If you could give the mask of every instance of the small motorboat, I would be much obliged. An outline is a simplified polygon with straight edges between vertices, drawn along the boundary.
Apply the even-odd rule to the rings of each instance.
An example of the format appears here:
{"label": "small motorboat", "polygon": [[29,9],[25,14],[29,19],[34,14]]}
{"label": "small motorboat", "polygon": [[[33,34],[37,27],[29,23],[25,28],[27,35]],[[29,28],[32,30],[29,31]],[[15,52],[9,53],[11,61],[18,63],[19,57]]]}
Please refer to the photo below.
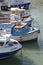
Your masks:
{"label": "small motorboat", "polygon": [[12,38],[17,40],[21,42],[23,41],[27,41],[35,39],[39,38],[38,37],[38,35],[40,30],[34,27],[29,27],[27,23],[19,22],[18,24],[17,22],[15,26],[14,24],[11,30]]}
{"label": "small motorboat", "polygon": [[20,50],[22,49],[22,45],[17,41],[13,39],[11,39],[11,34],[1,33],[0,34],[0,59],[2,59],[15,54]]}

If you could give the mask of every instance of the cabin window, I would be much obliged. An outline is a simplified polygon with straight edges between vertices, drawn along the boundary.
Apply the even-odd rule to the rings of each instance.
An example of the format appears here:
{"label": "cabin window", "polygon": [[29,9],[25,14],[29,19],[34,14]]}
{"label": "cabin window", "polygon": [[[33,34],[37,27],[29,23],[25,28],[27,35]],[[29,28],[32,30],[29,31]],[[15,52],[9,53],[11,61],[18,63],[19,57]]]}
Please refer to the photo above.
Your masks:
{"label": "cabin window", "polygon": [[18,21],[19,19],[18,15],[15,15],[14,17],[15,21]]}
{"label": "cabin window", "polygon": [[9,46],[13,46],[13,44],[8,44]]}
{"label": "cabin window", "polygon": [[18,44],[15,40],[14,42],[10,42],[13,44]]}
{"label": "cabin window", "polygon": [[0,42],[0,46],[3,46],[4,42]]}
{"label": "cabin window", "polygon": [[9,42],[8,46],[9,44],[9,46],[13,46],[13,44],[18,44],[18,43],[14,41],[15,42]]}
{"label": "cabin window", "polygon": [[20,16],[23,16],[24,15],[24,11],[22,12],[20,12]]}
{"label": "cabin window", "polygon": [[13,43],[11,42],[8,43],[9,46],[13,46]]}

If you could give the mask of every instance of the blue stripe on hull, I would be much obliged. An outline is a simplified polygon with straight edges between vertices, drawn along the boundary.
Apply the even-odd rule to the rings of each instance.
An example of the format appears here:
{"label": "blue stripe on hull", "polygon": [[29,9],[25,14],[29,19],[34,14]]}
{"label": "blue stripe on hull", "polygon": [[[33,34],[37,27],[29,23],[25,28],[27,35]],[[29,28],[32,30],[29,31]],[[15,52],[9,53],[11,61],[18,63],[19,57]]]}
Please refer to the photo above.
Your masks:
{"label": "blue stripe on hull", "polygon": [[19,50],[7,53],[0,53],[0,59],[3,58],[10,56],[17,53],[20,49]]}

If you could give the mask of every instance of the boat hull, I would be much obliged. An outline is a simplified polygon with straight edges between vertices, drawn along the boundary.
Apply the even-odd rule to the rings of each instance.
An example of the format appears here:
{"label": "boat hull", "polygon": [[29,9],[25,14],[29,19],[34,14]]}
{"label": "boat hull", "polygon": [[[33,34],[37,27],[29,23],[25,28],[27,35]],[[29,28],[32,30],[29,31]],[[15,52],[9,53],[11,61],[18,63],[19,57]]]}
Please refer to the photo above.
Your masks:
{"label": "boat hull", "polygon": [[6,58],[17,53],[18,51],[22,49],[21,47],[20,49],[19,49],[15,51],[10,52],[0,53],[0,59]]}
{"label": "boat hull", "polygon": [[32,40],[38,38],[38,35],[40,30],[35,28],[36,29],[23,36],[12,36],[12,38],[18,40],[20,42]]}

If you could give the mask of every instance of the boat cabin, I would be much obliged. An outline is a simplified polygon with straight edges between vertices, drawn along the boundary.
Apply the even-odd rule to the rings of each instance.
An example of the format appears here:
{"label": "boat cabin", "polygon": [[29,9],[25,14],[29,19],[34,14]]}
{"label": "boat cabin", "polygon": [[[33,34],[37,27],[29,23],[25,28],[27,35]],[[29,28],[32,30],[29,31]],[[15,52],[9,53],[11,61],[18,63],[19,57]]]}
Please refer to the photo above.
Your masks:
{"label": "boat cabin", "polygon": [[21,18],[28,18],[30,15],[29,11],[24,9],[20,9],[19,12],[20,10],[20,14]]}
{"label": "boat cabin", "polygon": [[1,32],[0,37],[0,47],[4,47],[8,42],[10,40],[11,34],[7,35],[9,34],[2,34]]}
{"label": "boat cabin", "polygon": [[28,18],[30,15],[29,11],[22,8],[21,9],[19,8],[11,8],[11,12],[14,14],[22,16],[20,17],[23,18]]}
{"label": "boat cabin", "polygon": [[28,23],[18,22],[20,23],[16,23],[16,25],[14,25],[11,29],[11,34],[15,36],[20,36],[18,35],[22,36],[28,33],[26,32],[29,32],[29,28],[30,29],[28,25],[26,24]]}
{"label": "boat cabin", "polygon": [[[31,20],[31,18],[29,12],[27,10],[18,8],[11,8],[10,21],[12,22],[10,23],[15,22],[19,22],[20,20],[25,22],[26,20],[26,22]],[[24,19],[25,19],[25,20],[24,21]]]}

